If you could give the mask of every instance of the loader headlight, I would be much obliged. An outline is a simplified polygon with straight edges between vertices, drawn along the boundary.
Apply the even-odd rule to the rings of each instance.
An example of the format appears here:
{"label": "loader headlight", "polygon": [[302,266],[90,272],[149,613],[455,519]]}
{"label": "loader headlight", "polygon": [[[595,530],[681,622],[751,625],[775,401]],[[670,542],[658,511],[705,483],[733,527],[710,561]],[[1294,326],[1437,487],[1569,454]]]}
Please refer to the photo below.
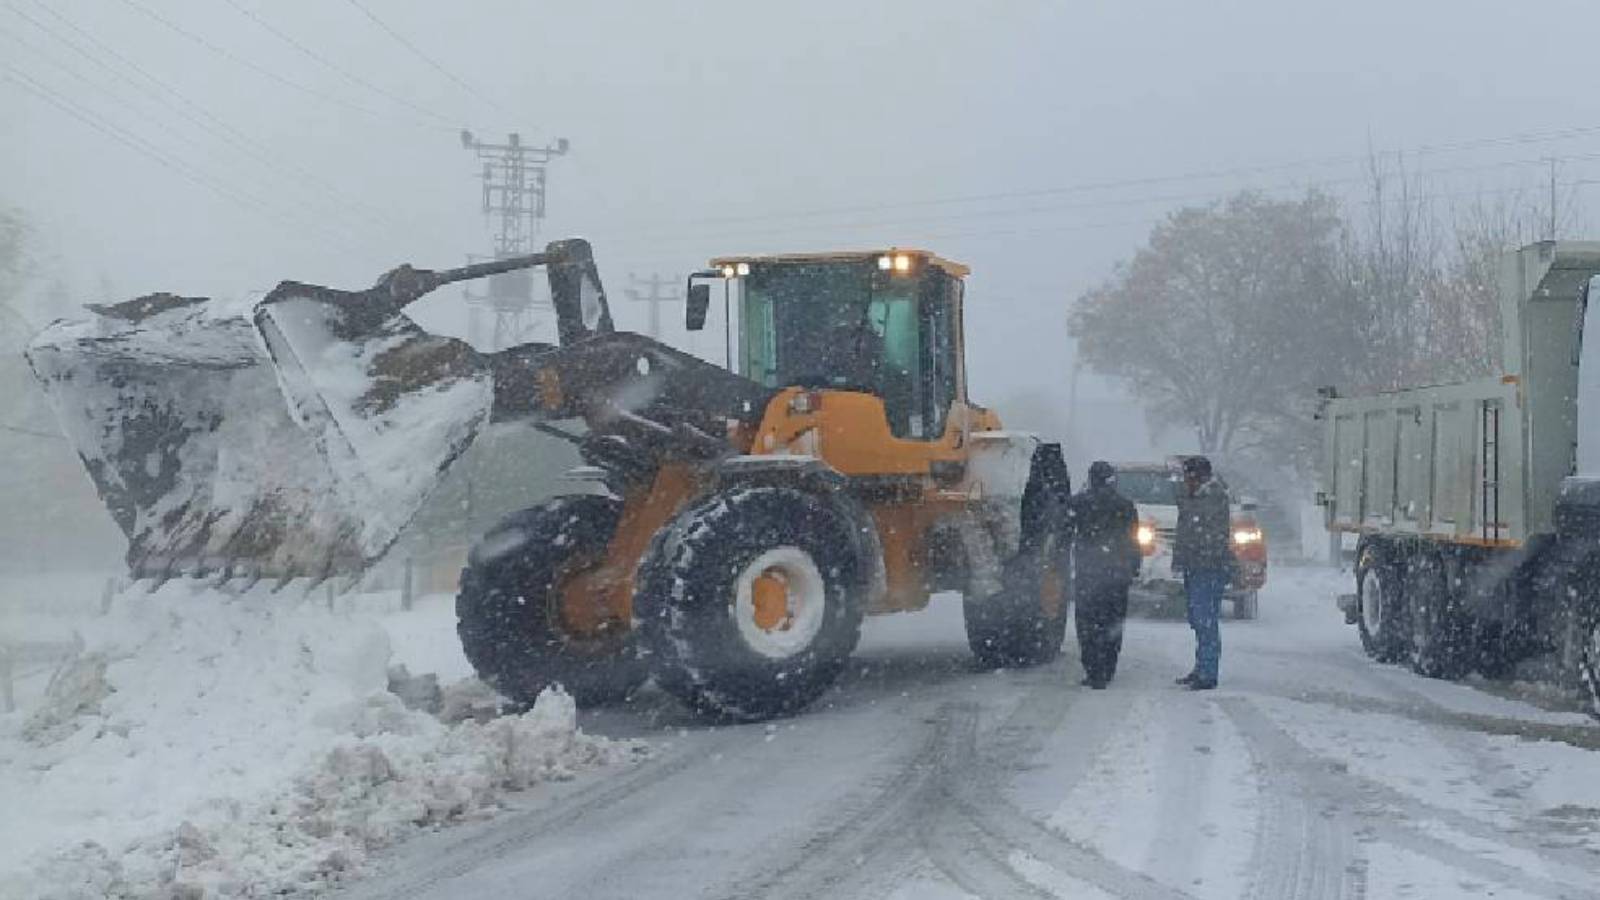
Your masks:
{"label": "loader headlight", "polygon": [[1253,544],[1261,542],[1263,538],[1263,534],[1259,528],[1243,527],[1245,528],[1238,528],[1232,533],[1234,543],[1241,545]]}
{"label": "loader headlight", "polygon": [[878,269],[882,271],[891,271],[901,274],[910,272],[914,261],[909,254],[893,254],[880,256],[877,261]]}
{"label": "loader headlight", "polygon": [[[729,264],[723,266],[721,269],[721,274],[723,278],[728,279],[734,278],[738,273],[734,265]],[[748,269],[748,264],[745,264],[746,269]]]}

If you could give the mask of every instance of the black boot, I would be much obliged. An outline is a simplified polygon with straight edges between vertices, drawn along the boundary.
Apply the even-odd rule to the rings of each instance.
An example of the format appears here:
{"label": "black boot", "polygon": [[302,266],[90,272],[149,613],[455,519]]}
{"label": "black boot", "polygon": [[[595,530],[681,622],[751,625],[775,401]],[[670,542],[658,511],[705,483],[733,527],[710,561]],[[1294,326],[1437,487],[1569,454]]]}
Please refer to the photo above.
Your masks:
{"label": "black boot", "polygon": [[1179,678],[1175,679],[1175,683],[1179,685],[1191,685],[1197,681],[1199,677],[1197,672],[1191,671],[1191,672]]}

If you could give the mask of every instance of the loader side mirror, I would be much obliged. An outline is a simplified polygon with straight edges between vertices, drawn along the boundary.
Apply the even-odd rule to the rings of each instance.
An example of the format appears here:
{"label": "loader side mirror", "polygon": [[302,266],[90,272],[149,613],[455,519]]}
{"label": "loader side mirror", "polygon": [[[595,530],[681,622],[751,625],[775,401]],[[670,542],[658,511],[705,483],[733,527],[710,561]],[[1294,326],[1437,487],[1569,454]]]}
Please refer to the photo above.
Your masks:
{"label": "loader side mirror", "polygon": [[704,330],[710,302],[710,285],[705,283],[691,284],[688,289],[685,311],[685,325],[687,330],[692,331]]}

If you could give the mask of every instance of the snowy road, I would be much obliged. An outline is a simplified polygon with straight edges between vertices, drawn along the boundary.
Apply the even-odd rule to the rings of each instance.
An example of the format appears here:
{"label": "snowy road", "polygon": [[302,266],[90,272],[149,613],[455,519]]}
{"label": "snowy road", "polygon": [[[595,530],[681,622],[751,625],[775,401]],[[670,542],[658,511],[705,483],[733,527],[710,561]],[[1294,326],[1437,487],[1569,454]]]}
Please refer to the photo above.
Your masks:
{"label": "snowy road", "polygon": [[1108,692],[1080,689],[1074,648],[1056,665],[1026,672],[974,673],[961,633],[959,604],[938,601],[928,613],[873,621],[850,673],[817,709],[765,726],[702,728],[659,695],[586,716],[590,733],[652,740],[660,752],[639,767],[532,792],[496,819],[423,836],[378,859],[374,875],[343,892],[345,898],[821,898],[1064,897],[1179,898],[1600,897],[1600,731],[1589,720],[1370,663],[1331,608],[1332,574],[1283,572],[1263,598],[1260,621],[1225,625],[1224,688],[1204,695],[1180,691],[1170,681],[1187,669],[1191,637],[1182,622],[1131,621],[1121,673]]}

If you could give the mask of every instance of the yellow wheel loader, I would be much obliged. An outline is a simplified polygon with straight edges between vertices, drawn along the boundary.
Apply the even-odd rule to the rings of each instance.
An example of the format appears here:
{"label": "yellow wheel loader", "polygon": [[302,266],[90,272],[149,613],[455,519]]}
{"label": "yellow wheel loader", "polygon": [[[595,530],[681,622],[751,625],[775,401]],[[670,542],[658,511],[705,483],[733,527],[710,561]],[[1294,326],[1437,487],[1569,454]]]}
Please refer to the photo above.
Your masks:
{"label": "yellow wheel loader", "polygon": [[[96,308],[90,320],[55,323],[32,342],[28,356],[112,514],[129,538],[128,564],[136,578],[208,577],[220,583],[356,576],[387,550],[449,464],[490,423],[536,428],[576,443],[595,488],[513,514],[477,541],[461,576],[457,627],[466,655],[487,683],[522,702],[558,682],[585,704],[622,696],[648,678],[698,711],[721,720],[755,720],[795,712],[824,693],[848,661],[865,615],[922,609],[935,591],[962,591],[971,650],[985,667],[1039,664],[1060,652],[1068,600],[1064,547],[1054,525],[1069,485],[1059,446],[1001,428],[997,415],[968,400],[961,318],[966,267],[923,251],[905,250],[720,258],[688,281],[687,326],[703,329],[714,290],[730,311],[729,367],[713,365],[644,336],[615,330],[588,244],[568,239],[533,255],[440,272],[400,267],[359,293],[285,281],[252,308],[163,294]],[[442,283],[508,275],[537,265],[547,269],[560,343],[527,344],[492,354],[420,329],[403,309]]]}

